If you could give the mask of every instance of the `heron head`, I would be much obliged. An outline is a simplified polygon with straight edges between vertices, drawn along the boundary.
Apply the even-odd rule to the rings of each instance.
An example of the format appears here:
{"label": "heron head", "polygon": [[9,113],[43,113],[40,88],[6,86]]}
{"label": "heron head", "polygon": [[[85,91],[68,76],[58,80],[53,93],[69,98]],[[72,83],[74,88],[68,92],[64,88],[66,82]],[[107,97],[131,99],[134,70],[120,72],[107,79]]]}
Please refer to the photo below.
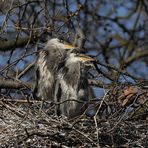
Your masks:
{"label": "heron head", "polygon": [[75,47],[64,41],[57,38],[54,38],[48,41],[46,46],[47,48],[49,47],[58,48],[56,49],[61,49],[70,50],[75,49]]}
{"label": "heron head", "polygon": [[74,53],[70,53],[67,60],[67,65],[78,62],[82,63],[87,65],[87,63],[90,63],[95,61],[95,59],[91,57],[84,54]]}

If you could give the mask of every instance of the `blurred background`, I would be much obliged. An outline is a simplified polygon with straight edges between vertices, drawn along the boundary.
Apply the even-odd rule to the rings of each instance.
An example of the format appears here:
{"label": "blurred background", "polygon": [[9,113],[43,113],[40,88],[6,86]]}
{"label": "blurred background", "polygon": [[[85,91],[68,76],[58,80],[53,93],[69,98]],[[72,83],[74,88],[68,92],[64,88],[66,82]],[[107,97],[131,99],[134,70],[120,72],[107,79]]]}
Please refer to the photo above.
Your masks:
{"label": "blurred background", "polygon": [[[105,89],[109,89],[110,87],[129,84],[141,86],[147,85],[148,73],[148,5],[148,0],[98,0],[32,0],[1,0],[0,3],[0,79],[7,79],[19,82],[34,84],[35,79],[34,74],[33,62],[35,61],[38,50],[43,48],[48,39],[55,37],[62,37],[69,42],[73,43],[76,35],[81,31],[85,34],[85,43],[83,48],[85,53],[94,57],[99,60],[97,66],[99,70],[99,74],[93,70],[90,80],[90,84],[94,87],[92,87],[94,93],[93,98],[98,98],[104,94]],[[22,95],[21,89],[14,92],[14,90],[5,90],[1,89],[4,94],[8,94],[12,97]]]}

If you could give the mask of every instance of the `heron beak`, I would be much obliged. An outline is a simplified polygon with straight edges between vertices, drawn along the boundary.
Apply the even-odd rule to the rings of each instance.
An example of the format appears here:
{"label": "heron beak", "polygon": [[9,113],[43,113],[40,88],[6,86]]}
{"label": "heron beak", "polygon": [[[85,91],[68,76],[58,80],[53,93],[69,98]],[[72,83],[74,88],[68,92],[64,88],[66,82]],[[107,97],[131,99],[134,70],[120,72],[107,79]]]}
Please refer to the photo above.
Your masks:
{"label": "heron beak", "polygon": [[81,61],[84,62],[91,62],[95,61],[95,59],[89,56],[85,55],[81,56],[83,55],[81,55],[79,56]]}
{"label": "heron beak", "polygon": [[64,45],[65,49],[74,49],[75,47],[71,45],[65,44]]}

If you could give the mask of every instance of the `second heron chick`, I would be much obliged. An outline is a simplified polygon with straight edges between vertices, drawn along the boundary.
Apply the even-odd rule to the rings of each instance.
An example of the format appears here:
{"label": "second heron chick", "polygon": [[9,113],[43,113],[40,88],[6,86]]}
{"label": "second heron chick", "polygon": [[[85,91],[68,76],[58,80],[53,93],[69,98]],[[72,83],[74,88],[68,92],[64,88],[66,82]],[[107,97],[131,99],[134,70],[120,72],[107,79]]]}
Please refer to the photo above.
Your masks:
{"label": "second heron chick", "polygon": [[57,77],[55,89],[55,93],[54,98],[55,102],[59,102],[59,104],[57,108],[57,114],[60,115],[64,115],[68,117],[69,118],[71,118],[81,114],[85,111],[86,107],[86,101],[88,101],[88,70],[86,69],[92,65],[95,60],[95,59],[92,58],[83,54],[70,53],[65,60],[64,66],[60,69]]}

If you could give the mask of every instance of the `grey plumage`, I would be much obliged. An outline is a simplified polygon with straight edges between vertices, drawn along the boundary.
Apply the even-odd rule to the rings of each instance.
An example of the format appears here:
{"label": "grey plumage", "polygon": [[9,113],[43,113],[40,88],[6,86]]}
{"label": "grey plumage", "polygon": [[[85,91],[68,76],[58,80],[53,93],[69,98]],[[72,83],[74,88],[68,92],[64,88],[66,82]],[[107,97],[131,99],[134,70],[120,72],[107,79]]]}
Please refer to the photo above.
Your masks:
{"label": "grey plumage", "polygon": [[[57,108],[57,114],[62,115],[64,115],[70,118],[74,117],[83,113],[86,108],[85,101],[89,100],[88,99],[88,76],[87,78],[88,73],[86,69],[87,68],[87,64],[90,64],[91,61],[95,61],[92,58],[85,55],[80,54],[70,53],[67,58],[66,58],[64,67],[61,68],[58,74],[55,88],[55,92],[54,99],[55,97],[55,102],[61,102],[61,103]],[[65,101],[68,100],[70,101]]]}
{"label": "grey plumage", "polygon": [[46,45],[44,50],[40,51],[36,62],[36,83],[34,91],[34,94],[35,98],[43,99],[43,100],[47,99],[49,100],[53,100],[54,88],[55,77],[57,73],[58,67],[61,61],[64,60],[68,52],[69,52],[74,49],[74,47],[66,43],[62,43],[59,39],[55,38],[50,40],[49,40]]}
{"label": "grey plumage", "polygon": [[[86,69],[87,65],[92,61],[94,61],[94,59],[83,54],[78,54],[71,52],[75,49],[74,47],[61,42],[60,41],[59,39],[52,39],[47,42],[47,43],[44,49],[45,50],[40,51],[36,62],[36,85],[34,90],[34,94],[35,98],[38,98],[44,100],[48,100],[56,102],[56,103],[64,101],[66,102],[64,102],[57,106],[57,111],[60,115],[64,115],[70,118],[82,114],[86,108],[85,103],[88,99],[88,82],[87,75],[88,73]],[[72,100],[70,101],[66,101],[67,100]]]}

